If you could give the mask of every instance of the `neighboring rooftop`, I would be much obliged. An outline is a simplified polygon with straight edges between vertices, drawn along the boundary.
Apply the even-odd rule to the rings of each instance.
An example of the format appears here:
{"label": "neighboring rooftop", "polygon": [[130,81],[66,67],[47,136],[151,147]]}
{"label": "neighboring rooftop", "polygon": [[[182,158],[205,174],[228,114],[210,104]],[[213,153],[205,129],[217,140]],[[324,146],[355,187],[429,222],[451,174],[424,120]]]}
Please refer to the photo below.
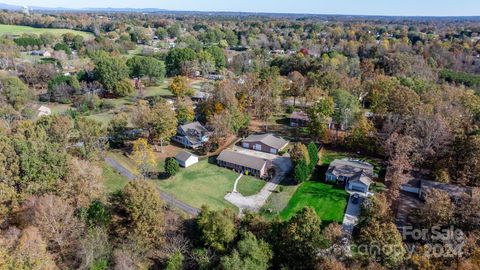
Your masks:
{"label": "neighboring rooftop", "polygon": [[429,190],[435,189],[443,191],[448,193],[451,197],[455,197],[460,198],[463,194],[472,195],[472,190],[474,190],[470,187],[463,187],[461,186],[444,183],[436,182],[428,180],[421,180],[420,183],[420,187],[425,193]]}
{"label": "neighboring rooftop", "polygon": [[267,164],[267,160],[253,156],[238,152],[230,150],[223,150],[217,158],[217,160],[223,161],[229,163],[234,164],[253,169],[260,170]]}
{"label": "neighboring rooftop", "polygon": [[349,159],[339,159],[332,161],[327,171],[327,172],[336,176],[341,176],[352,177],[359,174],[364,173],[369,177],[373,176],[373,171],[374,167],[371,164],[357,160]]}
{"label": "neighboring rooftop", "polygon": [[291,119],[296,119],[305,121],[309,121],[309,117],[308,116],[305,112],[301,111],[294,111],[290,116]]}
{"label": "neighboring rooftop", "polygon": [[266,133],[268,134],[255,135],[251,135],[241,141],[243,142],[252,143],[256,142],[260,142],[270,147],[277,149],[281,149],[285,147],[288,143],[288,141],[281,138],[277,137],[270,133]]}
{"label": "neighboring rooftop", "polygon": [[182,125],[179,128],[183,130],[186,133],[184,134],[188,134],[192,132],[196,132],[199,134],[208,133],[208,131],[201,123],[197,121],[198,122],[194,122]]}

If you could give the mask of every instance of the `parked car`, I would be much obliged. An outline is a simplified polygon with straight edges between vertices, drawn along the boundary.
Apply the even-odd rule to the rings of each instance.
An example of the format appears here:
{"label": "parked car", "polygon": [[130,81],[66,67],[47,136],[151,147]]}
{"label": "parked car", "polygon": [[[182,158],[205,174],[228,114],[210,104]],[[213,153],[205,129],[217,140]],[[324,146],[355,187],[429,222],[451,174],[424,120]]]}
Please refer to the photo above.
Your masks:
{"label": "parked car", "polygon": [[360,200],[360,198],[359,194],[355,194],[351,196],[351,200],[353,204],[358,204]]}

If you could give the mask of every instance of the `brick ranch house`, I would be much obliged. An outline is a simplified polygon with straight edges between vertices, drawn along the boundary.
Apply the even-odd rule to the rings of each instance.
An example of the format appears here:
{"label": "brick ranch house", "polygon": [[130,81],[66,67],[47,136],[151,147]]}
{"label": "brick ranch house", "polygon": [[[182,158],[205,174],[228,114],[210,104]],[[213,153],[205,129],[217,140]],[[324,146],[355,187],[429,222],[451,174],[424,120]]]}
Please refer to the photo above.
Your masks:
{"label": "brick ranch house", "polygon": [[242,140],[241,145],[244,148],[273,154],[277,154],[287,146],[289,142],[281,138],[277,137],[270,133],[265,134],[257,135],[251,135],[246,138]]}
{"label": "brick ranch house", "polygon": [[228,168],[241,173],[255,176],[261,178],[266,178],[268,175],[268,171],[271,167],[271,162],[258,157],[253,156],[245,154],[231,150],[223,150],[217,158],[217,164],[222,167]]}

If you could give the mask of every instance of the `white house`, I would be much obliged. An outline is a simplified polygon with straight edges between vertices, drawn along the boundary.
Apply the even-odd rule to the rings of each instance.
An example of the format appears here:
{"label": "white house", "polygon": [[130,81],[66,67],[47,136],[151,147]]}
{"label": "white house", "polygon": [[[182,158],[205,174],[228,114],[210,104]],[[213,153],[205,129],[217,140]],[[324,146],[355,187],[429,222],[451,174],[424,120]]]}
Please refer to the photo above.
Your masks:
{"label": "white house", "polygon": [[197,163],[198,163],[199,159],[198,156],[197,156],[185,151],[181,151],[175,157],[180,166],[186,168]]}
{"label": "white house", "polygon": [[51,115],[51,109],[47,107],[42,105],[42,106],[39,107],[37,111],[38,111],[38,112],[37,116],[39,117],[43,116],[47,116]]}

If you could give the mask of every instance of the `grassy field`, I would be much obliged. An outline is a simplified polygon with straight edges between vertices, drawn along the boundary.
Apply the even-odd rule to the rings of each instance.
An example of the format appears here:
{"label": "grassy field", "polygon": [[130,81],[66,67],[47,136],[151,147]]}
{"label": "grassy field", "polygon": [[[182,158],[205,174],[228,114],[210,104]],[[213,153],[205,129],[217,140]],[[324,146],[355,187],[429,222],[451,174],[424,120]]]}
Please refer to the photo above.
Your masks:
{"label": "grassy field", "polygon": [[339,189],[327,184],[319,182],[309,181],[301,184],[298,188],[286,207],[283,210],[280,214],[281,219],[289,219],[297,212],[301,210],[306,206],[313,207],[322,221],[326,223],[337,222],[341,223],[343,220],[344,213],[348,200],[349,194],[343,189]]}
{"label": "grassy field", "polygon": [[0,24],[0,35],[14,35],[31,34],[35,34],[39,35],[41,34],[48,33],[53,35],[58,36],[62,35],[66,33],[72,33],[77,35],[81,35],[85,38],[94,38],[93,34],[86,32],[67,29],[42,28],[35,28],[27,26],[12,25],[8,25]]}
{"label": "grassy field", "polygon": [[237,185],[237,191],[243,195],[245,196],[249,196],[257,194],[263,187],[266,183],[265,181],[252,177],[246,176],[242,176],[242,177]]}
{"label": "grassy field", "polygon": [[128,179],[115,171],[112,167],[107,164],[104,163],[102,166],[103,171],[102,174],[105,182],[104,183],[105,188],[108,193],[110,193],[123,189],[123,187],[127,184],[128,180]]}
{"label": "grassy field", "polygon": [[[205,158],[198,163],[186,169],[182,169],[175,176],[165,180],[152,180],[161,190],[169,194],[186,203],[199,208],[203,205],[209,205],[212,209],[221,210],[226,208],[238,211],[236,207],[225,200],[224,196],[233,189],[234,182],[238,176],[238,174],[228,169],[222,168],[208,162]],[[248,177],[242,177],[241,181],[245,183],[241,189],[249,191],[258,188],[258,180]],[[248,186],[251,184],[253,187]]]}

